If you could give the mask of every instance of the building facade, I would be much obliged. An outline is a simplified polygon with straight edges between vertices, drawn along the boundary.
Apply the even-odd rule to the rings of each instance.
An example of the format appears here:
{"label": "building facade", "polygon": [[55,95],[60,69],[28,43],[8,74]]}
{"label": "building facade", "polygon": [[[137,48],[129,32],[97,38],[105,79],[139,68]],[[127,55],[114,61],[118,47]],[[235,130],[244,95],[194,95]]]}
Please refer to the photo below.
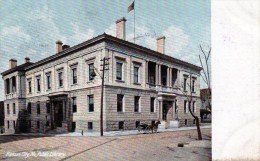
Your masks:
{"label": "building facade", "polygon": [[[99,131],[100,127],[101,85],[102,61],[104,57],[110,58],[106,66],[107,69],[104,74],[104,108],[103,121],[104,131],[124,129],[134,129],[141,123],[145,123],[152,124],[159,119],[167,129],[172,121],[178,119],[181,126],[194,126],[195,122],[188,109],[188,104],[190,104],[195,115],[199,116],[200,106],[200,72],[201,68],[192,64],[171,57],[164,54],[165,50],[165,37],[161,37],[157,39],[157,51],[152,50],[127,41],[125,41],[125,24],[126,20],[123,18],[117,21],[117,36],[115,37],[105,34],[105,33],[73,47],[66,45],[62,45],[61,41],[56,41],[56,54],[32,64],[27,57],[24,64],[17,66],[16,60],[10,59],[10,69],[2,73],[5,84],[5,98],[4,102],[5,110],[5,128],[7,133],[22,132],[44,132],[93,131]],[[185,92],[189,93],[192,89],[193,101],[188,103]]]}

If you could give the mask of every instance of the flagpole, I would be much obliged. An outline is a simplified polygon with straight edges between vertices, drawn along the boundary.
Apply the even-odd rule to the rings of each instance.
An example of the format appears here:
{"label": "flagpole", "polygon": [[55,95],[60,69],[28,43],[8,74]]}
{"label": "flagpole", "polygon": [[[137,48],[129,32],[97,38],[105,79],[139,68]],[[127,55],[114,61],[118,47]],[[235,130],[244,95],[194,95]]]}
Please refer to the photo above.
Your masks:
{"label": "flagpole", "polygon": [[135,11],[136,9],[135,4],[135,0],[134,1],[134,44],[135,42]]}

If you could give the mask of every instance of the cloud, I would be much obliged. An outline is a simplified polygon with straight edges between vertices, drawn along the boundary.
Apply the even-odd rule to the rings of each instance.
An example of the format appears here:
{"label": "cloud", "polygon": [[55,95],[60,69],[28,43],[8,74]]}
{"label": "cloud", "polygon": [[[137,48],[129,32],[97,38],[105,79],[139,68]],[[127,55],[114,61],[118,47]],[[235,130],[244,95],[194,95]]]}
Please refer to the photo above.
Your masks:
{"label": "cloud", "polygon": [[79,25],[76,23],[71,23],[73,32],[73,36],[70,38],[73,40],[71,40],[73,44],[78,44],[88,40],[94,37],[95,31],[92,29],[84,29],[80,30]]}
{"label": "cloud", "polygon": [[[136,36],[136,41],[135,43],[153,50],[156,50],[156,38],[160,36],[165,36],[166,38],[165,50],[166,54],[171,56],[177,58],[188,61],[191,61],[195,58],[193,54],[188,53],[184,53],[189,43],[189,36],[186,34],[184,32],[180,27],[173,25],[169,26],[167,29],[160,33],[156,33],[156,31],[149,28],[145,26],[136,25],[136,31],[135,38]],[[105,30],[106,33],[111,35],[114,36],[116,35],[116,26],[114,23],[109,26],[109,28]],[[126,40],[132,42],[134,42],[134,34],[135,33],[131,32],[126,35]]]}
{"label": "cloud", "polygon": [[105,30],[105,33],[109,35],[111,35],[115,37],[116,35],[116,24],[114,23],[110,25],[108,29]]}

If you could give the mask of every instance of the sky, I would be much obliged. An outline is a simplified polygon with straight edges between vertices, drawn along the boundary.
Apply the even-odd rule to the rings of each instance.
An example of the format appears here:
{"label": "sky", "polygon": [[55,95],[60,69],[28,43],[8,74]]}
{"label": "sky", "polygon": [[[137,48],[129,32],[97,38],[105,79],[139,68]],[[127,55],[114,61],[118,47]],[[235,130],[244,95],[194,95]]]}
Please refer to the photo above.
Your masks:
{"label": "sky", "polygon": [[[198,55],[202,53],[199,48],[201,44],[206,52],[211,46],[211,4],[210,0],[160,0],[151,0],[147,1],[135,0],[135,9],[129,13],[127,11],[128,6],[134,1],[132,0],[75,0],[56,0],[50,1],[45,0],[33,1],[26,0],[22,1],[8,0],[0,0],[0,73],[8,69],[8,60],[16,57],[18,65],[24,63],[24,57],[30,57],[31,61],[35,62],[54,54],[55,54],[55,41],[60,40],[66,44],[73,46],[104,33],[115,36],[115,21],[123,17],[127,18],[126,25],[126,40],[133,42],[134,34],[134,12],[135,14],[135,28],[137,40],[137,44],[156,50],[156,38],[162,36],[166,36],[166,44],[165,49],[166,54],[171,56],[200,66]],[[3,79],[0,79],[0,91],[4,91]],[[3,92],[0,92],[0,100],[4,99]],[[206,86],[201,80],[201,87]]]}

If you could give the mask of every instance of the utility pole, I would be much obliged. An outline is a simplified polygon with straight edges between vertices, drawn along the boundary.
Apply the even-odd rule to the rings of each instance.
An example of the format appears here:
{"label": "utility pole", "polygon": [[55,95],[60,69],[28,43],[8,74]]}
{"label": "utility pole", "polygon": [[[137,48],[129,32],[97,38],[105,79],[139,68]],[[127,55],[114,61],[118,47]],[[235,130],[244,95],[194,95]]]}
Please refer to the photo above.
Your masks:
{"label": "utility pole", "polygon": [[101,109],[100,114],[100,130],[101,134],[99,135],[103,136],[103,101],[104,89],[104,85],[105,71],[108,70],[109,70],[109,59],[111,58],[105,57],[102,60],[101,58],[102,64],[100,66],[103,68],[99,71],[102,71],[102,75],[101,77],[102,81],[101,90],[101,107],[100,111]]}

